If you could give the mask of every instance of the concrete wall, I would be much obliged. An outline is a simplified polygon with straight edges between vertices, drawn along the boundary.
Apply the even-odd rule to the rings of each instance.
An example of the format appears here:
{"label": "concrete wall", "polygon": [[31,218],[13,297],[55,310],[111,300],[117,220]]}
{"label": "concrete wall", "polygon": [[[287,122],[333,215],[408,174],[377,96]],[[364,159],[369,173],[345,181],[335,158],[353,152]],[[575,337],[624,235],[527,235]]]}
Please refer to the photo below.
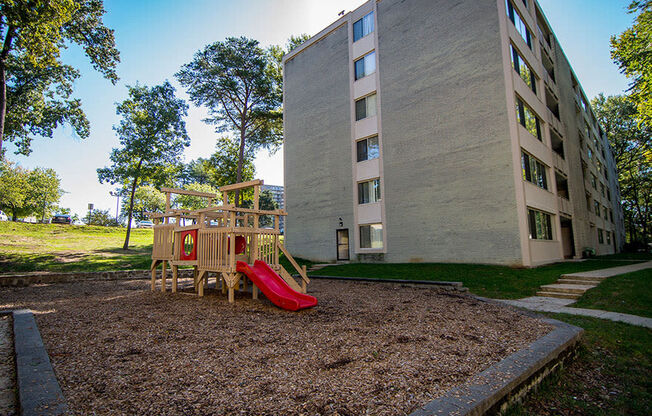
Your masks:
{"label": "concrete wall", "polygon": [[286,245],[293,256],[316,260],[334,260],[336,256],[336,232],[341,217],[345,227],[352,231],[353,223],[351,152],[351,131],[348,48],[348,29],[345,23],[312,46],[307,48],[285,64],[285,94],[284,98],[285,116],[285,139],[284,148],[286,208],[288,215],[286,222],[285,239]]}
{"label": "concrete wall", "polygon": [[378,44],[384,145],[385,197],[388,242],[385,260],[393,262],[422,261],[470,262],[517,264],[522,262],[504,81],[497,3],[471,0],[457,2],[425,0],[384,0],[378,4]]}

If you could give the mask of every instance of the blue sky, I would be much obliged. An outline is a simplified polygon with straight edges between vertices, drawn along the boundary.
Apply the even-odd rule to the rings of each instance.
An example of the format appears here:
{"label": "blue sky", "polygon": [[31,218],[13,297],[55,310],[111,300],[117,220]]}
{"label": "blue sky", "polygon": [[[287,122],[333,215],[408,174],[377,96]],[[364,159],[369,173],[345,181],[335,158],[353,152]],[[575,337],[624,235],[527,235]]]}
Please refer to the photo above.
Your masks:
{"label": "blue sky", "polygon": [[[141,0],[105,0],[105,24],[114,29],[122,63],[118,66],[119,82],[115,87],[93,70],[80,50],[74,47],[63,53],[64,60],[80,69],[83,77],[75,84],[75,96],[82,99],[84,109],[91,123],[91,136],[85,140],[76,139],[69,128],[60,128],[53,139],[37,139],[32,142],[33,153],[28,157],[13,155],[13,148],[8,145],[8,158],[28,168],[48,167],[56,170],[62,181],[62,187],[66,192],[60,204],[83,216],[88,203],[94,203],[97,208],[115,210],[116,200],[108,195],[114,186],[98,184],[96,169],[108,165],[110,149],[119,145],[111,126],[118,122],[114,105],[126,97],[126,86],[137,82],[150,86],[169,80],[176,86],[180,97],[188,98],[173,77],[180,67],[191,60],[194,53],[208,44],[232,36],[245,36],[259,40],[262,45],[284,44],[289,36],[303,33],[314,34],[335,20],[341,10],[350,11],[365,1],[359,0]],[[627,87],[627,82],[609,57],[609,38],[631,26],[633,17],[625,12],[630,0],[540,0],[540,4],[589,99],[602,92],[608,95],[621,94]],[[191,106],[186,125],[193,144],[185,151],[185,161],[201,157],[207,157],[213,152],[217,134],[200,120],[206,116],[205,111]],[[271,156],[261,151],[256,160],[257,176],[269,184],[283,184],[282,150]]]}

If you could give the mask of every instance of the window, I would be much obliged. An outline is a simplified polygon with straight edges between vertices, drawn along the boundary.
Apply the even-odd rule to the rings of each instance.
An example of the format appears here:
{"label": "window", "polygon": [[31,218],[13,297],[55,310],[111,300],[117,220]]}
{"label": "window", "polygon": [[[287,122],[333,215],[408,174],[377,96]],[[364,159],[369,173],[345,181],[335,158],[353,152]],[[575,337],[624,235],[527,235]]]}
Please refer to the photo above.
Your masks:
{"label": "window", "polygon": [[591,196],[590,194],[586,194],[586,206],[588,211],[590,211],[592,209],[591,202],[592,201]]}
{"label": "window", "polygon": [[540,123],[534,112],[528,106],[524,104],[522,100],[516,97],[516,110],[518,122],[523,126],[534,136],[539,140],[542,141],[541,131],[540,127]]}
{"label": "window", "polygon": [[593,154],[592,150],[590,146],[587,146],[587,152],[589,160],[593,160]]}
{"label": "window", "polygon": [[372,11],[357,21],[353,25],[353,40],[354,42],[366,36],[374,31],[374,16]]}
{"label": "window", "polygon": [[357,142],[357,162],[379,158],[379,151],[378,136],[366,138]]}
{"label": "window", "polygon": [[366,225],[361,225],[359,229],[360,231],[360,248],[383,248],[382,229],[382,224],[370,224]]}
{"label": "window", "polygon": [[607,189],[607,198],[610,202],[611,200],[611,194],[609,189]]}
{"label": "window", "polygon": [[601,192],[604,198],[605,195],[606,197],[605,186],[603,183],[600,183]]}
{"label": "window", "polygon": [[603,208],[604,220],[608,220],[608,211],[609,211],[607,207],[605,206],[603,206]]}
{"label": "window", "polygon": [[358,200],[359,204],[363,204],[377,202],[381,200],[380,187],[380,182],[378,178],[373,180],[358,183]]}
{"label": "window", "polygon": [[547,182],[546,167],[540,161],[526,153],[522,152],[522,165],[523,179],[534,184],[539,187],[543,189],[548,189]]}
{"label": "window", "polygon": [[610,209],[609,211],[610,219],[611,222],[614,223],[613,210]]}
{"label": "window", "polygon": [[609,231],[604,232],[606,233],[606,240],[607,244],[611,244],[611,232]]}
{"label": "window", "polygon": [[602,229],[598,229],[598,242],[601,244],[605,243],[604,242],[603,231]]}
{"label": "window", "polygon": [[597,190],[597,179],[595,175],[593,174],[591,174],[591,184],[594,189]]}
{"label": "window", "polygon": [[551,219],[550,215],[533,209],[528,209],[529,226],[530,234],[530,238],[533,239],[552,240],[552,234]]}
{"label": "window", "polygon": [[594,202],[594,207],[595,213],[599,218],[600,216],[600,204],[597,200],[595,201]]}
{"label": "window", "polygon": [[536,79],[533,72],[529,66],[525,61],[518,53],[516,49],[510,43],[512,66],[514,69],[536,95]]}
{"label": "window", "polygon": [[360,79],[375,72],[376,69],[375,52],[371,52],[359,59],[354,62],[355,70],[355,80]]}
{"label": "window", "polygon": [[526,25],[523,21],[518,13],[513,6],[510,0],[506,0],[506,8],[507,14],[509,18],[513,23],[516,29],[523,38],[528,46],[528,47],[532,48],[530,32]]}
{"label": "window", "polygon": [[373,94],[358,100],[355,103],[356,121],[369,117],[376,115],[376,93]]}

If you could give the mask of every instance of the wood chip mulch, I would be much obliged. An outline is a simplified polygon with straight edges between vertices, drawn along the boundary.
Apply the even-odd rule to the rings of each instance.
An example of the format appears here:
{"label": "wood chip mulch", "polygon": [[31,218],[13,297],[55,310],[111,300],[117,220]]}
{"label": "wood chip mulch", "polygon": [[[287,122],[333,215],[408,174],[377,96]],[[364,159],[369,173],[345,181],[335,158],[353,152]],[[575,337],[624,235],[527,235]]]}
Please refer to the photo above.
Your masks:
{"label": "wood chip mulch", "polygon": [[257,415],[389,415],[406,414],[551,331],[551,326],[501,306],[480,302],[466,295],[397,285],[314,280],[308,291],[319,299],[318,307],[296,313],[280,310],[265,299],[252,300],[248,294],[237,294],[235,306],[228,304],[226,297],[212,290],[203,299],[191,294],[151,293],[145,280],[55,284],[0,290],[0,308],[26,307],[33,311],[56,373],[73,414],[150,415],[187,415],[226,414]]}

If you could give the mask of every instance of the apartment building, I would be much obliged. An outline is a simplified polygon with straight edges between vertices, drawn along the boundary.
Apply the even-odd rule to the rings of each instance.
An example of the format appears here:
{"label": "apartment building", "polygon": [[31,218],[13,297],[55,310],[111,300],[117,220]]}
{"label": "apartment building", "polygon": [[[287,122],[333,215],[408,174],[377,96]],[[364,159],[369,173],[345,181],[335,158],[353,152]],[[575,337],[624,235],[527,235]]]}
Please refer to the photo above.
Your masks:
{"label": "apartment building", "polygon": [[614,158],[604,134],[574,73],[538,3],[533,0],[371,0],[349,12],[284,57],[285,196],[288,215],[285,231],[287,247],[298,256],[321,261],[341,260],[391,262],[470,262],[533,266],[578,256],[589,246],[601,255],[618,251],[624,241],[623,220]]}
{"label": "apartment building", "polygon": [[[277,204],[279,209],[285,209],[284,194],[284,187],[277,185],[262,185],[261,190],[264,191],[269,191],[273,199]],[[279,220],[279,228],[282,234],[284,231],[285,217],[281,216]]]}

